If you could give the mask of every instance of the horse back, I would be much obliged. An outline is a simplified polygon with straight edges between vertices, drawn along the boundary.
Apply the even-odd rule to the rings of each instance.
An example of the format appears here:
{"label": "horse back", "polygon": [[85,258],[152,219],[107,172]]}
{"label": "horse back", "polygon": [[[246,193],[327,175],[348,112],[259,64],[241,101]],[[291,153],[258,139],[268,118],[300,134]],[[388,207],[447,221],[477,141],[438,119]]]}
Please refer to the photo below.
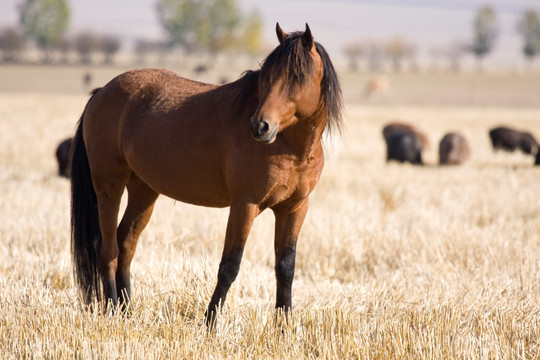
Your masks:
{"label": "horse back", "polygon": [[[113,79],[95,94],[89,103],[84,117],[84,135],[89,160],[93,167],[93,172],[101,176],[108,176],[128,172],[134,173],[156,191],[187,202],[194,203],[200,202],[212,206],[226,206],[228,201],[222,179],[223,158],[225,142],[216,141],[216,134],[224,134],[226,126],[223,122],[223,116],[215,116],[215,107],[209,103],[205,104],[204,94],[216,88],[216,85],[201,83],[183,78],[170,71],[154,69],[145,69],[126,72]],[[205,196],[199,189],[204,189],[211,195]]]}

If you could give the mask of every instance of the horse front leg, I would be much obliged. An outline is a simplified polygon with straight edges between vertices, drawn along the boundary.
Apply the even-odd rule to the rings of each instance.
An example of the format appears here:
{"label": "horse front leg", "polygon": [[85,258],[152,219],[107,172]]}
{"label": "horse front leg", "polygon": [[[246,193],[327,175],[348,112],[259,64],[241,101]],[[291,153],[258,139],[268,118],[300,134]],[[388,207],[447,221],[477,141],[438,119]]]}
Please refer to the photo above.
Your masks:
{"label": "horse front leg", "polygon": [[297,239],[308,209],[308,200],[307,198],[291,207],[285,208],[274,209],[276,221],[275,226],[275,241],[274,245],[275,255],[275,268],[277,289],[276,294],[276,309],[282,309],[287,314],[291,308],[292,285],[294,276]]}
{"label": "horse front leg", "polygon": [[228,221],[224,246],[221,260],[218,272],[218,280],[206,314],[206,322],[208,326],[212,326],[215,320],[216,313],[219,306],[223,306],[228,290],[236,278],[238,273],[246,241],[253,222],[259,211],[258,205],[254,204],[242,202],[238,202],[231,205]]}

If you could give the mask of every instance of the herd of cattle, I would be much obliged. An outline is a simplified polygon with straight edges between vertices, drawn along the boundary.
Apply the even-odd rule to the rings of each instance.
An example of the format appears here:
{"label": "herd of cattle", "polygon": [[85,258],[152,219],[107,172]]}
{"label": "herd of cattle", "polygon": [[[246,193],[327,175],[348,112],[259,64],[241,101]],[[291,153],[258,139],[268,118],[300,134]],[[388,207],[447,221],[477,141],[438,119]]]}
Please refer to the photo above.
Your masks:
{"label": "herd of cattle", "polygon": [[[419,129],[409,124],[401,123],[392,123],[385,126],[382,131],[387,147],[387,161],[394,160],[402,163],[423,164],[422,157],[422,152],[430,147],[429,138]],[[494,150],[514,151],[519,150],[524,153],[535,157],[534,165],[540,165],[540,146],[532,134],[507,127],[495,127],[488,132]],[[439,144],[439,165],[461,165],[470,157],[471,150],[467,139],[461,134],[457,132],[451,132],[444,135]],[[67,138],[58,145],[56,152],[56,157],[58,164],[58,172],[60,176],[69,177],[70,169],[70,161],[72,138]]]}
{"label": "herd of cattle", "polygon": [[[422,157],[422,151],[430,147],[429,139],[424,133],[412,125],[403,123],[392,123],[387,125],[383,129],[383,136],[386,142],[387,148],[387,161],[394,160],[400,162],[408,162],[414,164],[423,164]],[[528,132],[516,130],[508,127],[495,127],[489,131],[489,136],[494,150],[499,150],[512,151],[519,150],[526,154],[531,155],[535,158],[534,165],[540,165],[540,157],[539,144],[536,140],[533,135]],[[459,165],[464,163],[470,157],[471,149],[467,140],[463,135],[458,132],[451,132],[444,135],[439,144],[439,165]]]}

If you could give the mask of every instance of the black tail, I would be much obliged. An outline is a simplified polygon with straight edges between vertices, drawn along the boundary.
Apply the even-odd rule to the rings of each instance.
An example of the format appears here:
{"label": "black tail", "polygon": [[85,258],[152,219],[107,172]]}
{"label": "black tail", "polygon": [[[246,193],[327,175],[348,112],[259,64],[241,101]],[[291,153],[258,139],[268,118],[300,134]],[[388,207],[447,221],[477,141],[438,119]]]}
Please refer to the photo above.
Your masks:
{"label": "black tail", "polygon": [[[94,294],[99,301],[101,297],[101,290],[98,266],[99,254],[101,246],[101,234],[99,223],[96,194],[92,182],[90,168],[83,136],[83,125],[84,111],[78,123],[72,146],[71,183],[71,244],[75,277],[84,294],[85,303],[89,304]],[[99,91],[94,89],[93,95]]]}

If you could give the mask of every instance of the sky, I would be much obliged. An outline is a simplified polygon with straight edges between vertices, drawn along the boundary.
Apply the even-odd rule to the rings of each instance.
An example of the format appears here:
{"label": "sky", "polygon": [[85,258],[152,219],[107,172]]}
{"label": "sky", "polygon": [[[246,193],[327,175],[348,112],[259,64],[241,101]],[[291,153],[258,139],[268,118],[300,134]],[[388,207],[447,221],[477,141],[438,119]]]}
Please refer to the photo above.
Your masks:
{"label": "sky", "polygon": [[[491,4],[497,12],[500,30],[497,46],[489,57],[492,61],[503,64],[514,64],[521,61],[521,39],[516,31],[516,24],[519,18],[526,9],[534,9],[540,13],[540,0],[374,0],[266,0],[236,0],[243,12],[247,13],[255,9],[261,14],[264,23],[263,40],[270,45],[277,44],[275,36],[275,25],[277,21],[285,31],[303,30],[307,22],[316,40],[322,44],[332,56],[343,55],[343,48],[353,41],[386,40],[399,36],[417,45],[420,53],[428,54],[431,49],[444,47],[454,41],[469,41],[472,36],[472,23],[478,9],[485,4]],[[163,33],[158,21],[155,9],[156,0],[70,0],[71,18],[69,32],[89,31],[97,33],[115,34],[124,40],[132,41],[139,38],[157,40],[162,38]],[[23,0],[0,0],[0,28],[16,25],[18,21],[17,5]]]}

